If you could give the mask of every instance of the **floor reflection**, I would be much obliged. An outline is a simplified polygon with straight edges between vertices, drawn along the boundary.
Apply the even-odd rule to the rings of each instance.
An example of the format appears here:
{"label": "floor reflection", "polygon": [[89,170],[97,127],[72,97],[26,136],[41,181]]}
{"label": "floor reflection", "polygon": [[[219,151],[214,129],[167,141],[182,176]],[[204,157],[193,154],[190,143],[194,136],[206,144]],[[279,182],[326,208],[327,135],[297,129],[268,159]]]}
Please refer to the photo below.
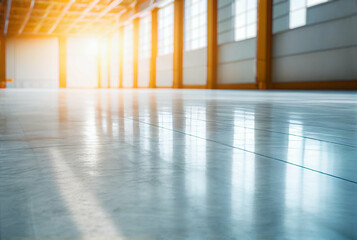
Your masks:
{"label": "floor reflection", "polygon": [[[61,197],[65,203],[70,212],[75,224],[75,226],[80,232],[81,238],[86,239],[92,238],[95,236],[99,237],[100,236],[92,232],[98,228],[98,221],[101,225],[101,231],[105,232],[106,237],[119,239],[121,235],[111,220],[106,214],[96,197],[88,186],[86,186],[89,182],[84,182],[73,174],[71,169],[67,164],[65,160],[56,149],[51,149],[51,158],[53,161],[53,166],[57,172],[55,178],[59,187]],[[42,233],[46,235],[46,232]]]}
{"label": "floor reflection", "polygon": [[[190,197],[191,201],[191,206],[201,212],[197,214],[203,214],[204,209],[201,204],[205,200],[206,196],[206,181],[207,183],[206,174],[206,141],[204,140],[206,137],[206,111],[205,107],[197,106],[190,106],[184,108],[185,130],[186,135],[185,136],[184,148],[185,164],[188,170],[186,174],[186,188],[185,190]],[[190,136],[199,136],[200,138]]]}
{"label": "floor reflection", "polygon": [[[315,93],[308,108],[300,102],[313,96],[309,93],[295,93],[291,95],[278,92],[261,92],[174,90],[73,90],[48,92],[37,90],[0,92],[0,101],[8,103],[0,105],[0,204],[0,238],[55,239],[103,238],[121,239],[357,239],[357,203],[356,125],[356,102],[354,94]],[[329,112],[329,118],[319,118],[318,114]],[[332,101],[336,95],[347,101]]]}
{"label": "floor reflection", "polygon": [[[288,167],[285,181],[286,185],[285,201],[289,207],[299,208],[303,211],[310,212],[315,214],[321,211],[320,207],[324,197],[325,187],[326,185],[321,182],[323,180],[319,174],[307,174],[301,169],[290,167]],[[303,135],[303,126],[302,122],[292,120],[289,123],[289,144],[287,156],[289,161],[295,164],[313,168],[323,167],[325,155],[323,151],[321,151],[321,143],[315,144],[308,139],[301,138],[299,136]],[[296,196],[301,196],[301,199],[296,199]],[[308,159],[307,164],[305,163],[305,159]],[[304,187],[305,183],[309,187]]]}
{"label": "floor reflection", "polygon": [[158,141],[160,151],[160,155],[163,159],[167,159],[168,161],[172,161],[173,145],[173,133],[171,130],[173,127],[173,120],[172,113],[169,111],[163,110],[159,112],[158,113],[158,117],[159,135],[159,143]]}
{"label": "floor reflection", "polygon": [[255,146],[255,119],[254,112],[249,112],[237,110],[235,110],[234,113],[234,130],[233,128],[234,133],[233,146],[240,147],[242,147],[247,150],[253,152],[255,151],[254,144]]}

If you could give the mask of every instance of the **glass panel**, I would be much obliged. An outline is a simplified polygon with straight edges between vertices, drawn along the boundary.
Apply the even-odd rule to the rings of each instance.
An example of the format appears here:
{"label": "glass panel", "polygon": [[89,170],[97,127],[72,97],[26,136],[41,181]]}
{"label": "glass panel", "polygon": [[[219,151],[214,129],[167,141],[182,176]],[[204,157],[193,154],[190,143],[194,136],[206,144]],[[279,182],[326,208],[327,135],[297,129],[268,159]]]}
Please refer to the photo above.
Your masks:
{"label": "glass panel", "polygon": [[235,40],[238,41],[244,40],[248,38],[251,38],[256,37],[257,21],[257,0],[235,0]]}
{"label": "glass panel", "polygon": [[246,9],[246,0],[236,0],[236,15],[244,13]]}
{"label": "glass panel", "polygon": [[327,0],[307,0],[307,6],[309,7],[320,4],[327,2],[329,1]]}
{"label": "glass panel", "polygon": [[139,58],[141,59],[150,58],[151,54],[151,14],[140,19],[139,32]]}
{"label": "glass panel", "polygon": [[291,0],[290,3],[290,11],[293,11],[298,9],[305,8],[306,6],[306,0]]}
{"label": "glass panel", "polygon": [[246,38],[245,31],[245,27],[241,28],[237,28],[235,32],[235,37],[236,41],[242,40]]}
{"label": "glass panel", "polygon": [[290,0],[290,24],[289,24],[291,29],[306,25],[306,12],[308,7],[314,6],[323,3],[328,2],[328,0]]}
{"label": "glass panel", "polygon": [[173,52],[173,18],[174,20],[173,11],[173,4],[171,4],[159,10],[158,17],[159,24],[158,31],[158,55],[162,55],[169,54]]}
{"label": "glass panel", "polygon": [[129,24],[124,27],[124,41],[123,46],[124,44],[123,59],[123,86],[128,87],[129,87],[133,85],[133,24]]}
{"label": "glass panel", "polygon": [[200,48],[206,47],[207,38],[206,34],[207,22],[207,5],[206,0],[192,0],[188,1],[185,1],[185,8],[184,12],[185,16],[184,18],[185,22],[184,27],[184,32],[185,38],[184,45],[185,51],[188,51]]}
{"label": "glass panel", "polygon": [[247,26],[247,38],[251,38],[256,37],[257,29],[257,28],[256,24],[252,24],[252,25]]}
{"label": "glass panel", "polygon": [[306,8],[302,8],[304,9],[297,10],[290,13],[290,28],[294,28],[298,27],[303,26],[306,24]]}

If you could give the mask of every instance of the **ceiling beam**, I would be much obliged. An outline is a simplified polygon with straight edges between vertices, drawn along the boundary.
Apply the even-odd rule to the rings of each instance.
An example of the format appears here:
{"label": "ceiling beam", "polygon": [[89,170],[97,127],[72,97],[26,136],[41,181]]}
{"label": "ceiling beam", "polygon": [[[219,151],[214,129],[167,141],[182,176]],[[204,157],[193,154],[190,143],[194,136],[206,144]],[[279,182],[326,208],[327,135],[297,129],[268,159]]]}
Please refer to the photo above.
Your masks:
{"label": "ceiling beam", "polygon": [[132,21],[134,19],[141,16],[141,15],[151,11],[155,8],[157,8],[160,6],[160,2],[159,2],[156,0],[138,0],[135,4],[135,1],[132,5],[131,8],[136,8],[134,7],[147,1],[149,2],[149,6],[143,10],[135,13],[135,14],[131,16],[128,20],[123,22],[119,21],[120,16],[126,12],[127,10],[128,12],[128,8],[127,8],[120,12],[117,16],[117,20],[113,25],[106,29],[109,29],[103,33],[106,34],[110,34],[115,31],[120,27],[127,24],[127,23]]}
{"label": "ceiling beam", "polygon": [[19,36],[22,33],[31,15],[31,13],[33,9],[35,2],[35,0],[31,0],[30,9],[29,7],[28,13],[27,13],[24,21],[18,32]]}
{"label": "ceiling beam", "polygon": [[[31,32],[22,32],[24,33],[19,36],[16,34],[14,34],[8,33],[8,37],[25,38],[48,38],[48,34],[46,33],[42,33],[40,32],[36,34],[34,34]],[[80,33],[72,34],[64,34],[60,33],[62,34],[53,34],[50,36],[57,37],[63,36],[70,37],[96,37],[96,35],[94,34],[78,34]]]}
{"label": "ceiling beam", "polygon": [[39,22],[36,26],[34,30],[33,29],[33,33],[37,33],[41,27],[42,27],[43,23],[48,16],[50,12],[50,11],[53,7],[54,5],[53,1],[46,9],[45,13],[44,14]]}
{"label": "ceiling beam", "polygon": [[107,28],[109,30],[104,31],[104,35],[106,35],[110,34],[115,31],[120,27],[120,19],[121,15],[123,15],[127,10],[128,9],[124,9],[119,13],[118,13],[114,23],[112,24]]}
{"label": "ceiling beam", "polygon": [[146,13],[149,12],[155,8],[160,8],[169,4],[173,3],[174,1],[175,0],[161,1],[162,2],[155,0],[150,0],[149,6],[143,10],[138,12],[137,12],[129,17],[129,18],[124,21],[121,21],[119,27],[122,26],[126,25],[131,22],[136,18],[141,16]]}
{"label": "ceiling beam", "polygon": [[48,32],[48,34],[54,33],[53,32],[57,27],[60,22],[63,18],[70,8],[75,2],[77,0],[70,0],[70,1],[62,11],[60,15],[55,23],[52,27]]}
{"label": "ceiling beam", "polygon": [[[9,27],[8,34],[11,30],[12,31],[17,33],[19,28],[22,26],[23,22],[23,20],[12,20],[11,18],[11,27]],[[51,23],[46,21],[42,24],[42,27],[46,27],[46,29],[48,29],[52,27],[55,20],[57,20],[57,18],[55,18],[49,17],[45,19],[53,21]],[[32,30],[29,31],[33,32],[33,29],[37,26],[38,22],[39,21],[33,21],[31,16],[31,18],[26,25],[26,27],[27,27],[31,26]],[[68,27],[69,27],[70,23],[69,21],[64,22],[63,20],[61,23],[61,27],[64,29]],[[96,23],[101,24],[108,24],[110,21],[109,20],[101,19]],[[115,20],[111,20],[111,22],[113,21]]]}
{"label": "ceiling beam", "polygon": [[11,8],[12,0],[7,0],[6,16],[5,19],[4,33],[5,37],[7,35],[8,27],[9,23],[10,13]]}
{"label": "ceiling beam", "polygon": [[91,20],[89,22],[82,30],[85,31],[89,26],[90,28],[90,25],[97,21],[108,13],[113,9],[123,2],[123,0],[115,0],[110,4],[101,12],[100,12],[98,16]]}
{"label": "ceiling beam", "polygon": [[[31,19],[38,20],[42,19],[46,13],[46,11],[42,11],[40,12],[36,11],[36,9],[35,7],[32,11],[31,15]],[[14,11],[14,7],[12,7],[11,14],[11,19],[22,19],[20,18],[24,16],[24,14],[17,12]],[[81,12],[69,11],[71,12],[67,12],[67,15],[72,18],[75,18],[82,14],[82,12]],[[50,11],[46,19],[57,19],[57,17],[48,17],[48,16],[53,15],[60,12],[52,11],[53,9],[53,7],[51,11]],[[92,18],[98,16],[99,13],[95,13],[91,12],[86,16]],[[106,17],[111,17],[115,18],[116,17],[118,13],[109,13],[111,14],[107,14]]]}
{"label": "ceiling beam", "polygon": [[76,24],[83,20],[86,15],[101,1],[99,0],[93,0],[85,10],[81,13],[80,17],[79,17],[74,21],[73,22],[67,29],[66,32],[70,32]]}

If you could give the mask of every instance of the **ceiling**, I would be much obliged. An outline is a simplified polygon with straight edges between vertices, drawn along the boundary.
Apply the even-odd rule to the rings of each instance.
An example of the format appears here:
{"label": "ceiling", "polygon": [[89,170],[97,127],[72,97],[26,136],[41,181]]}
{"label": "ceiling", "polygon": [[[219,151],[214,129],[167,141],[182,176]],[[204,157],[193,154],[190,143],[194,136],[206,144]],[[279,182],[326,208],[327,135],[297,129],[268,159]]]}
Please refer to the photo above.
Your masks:
{"label": "ceiling", "polygon": [[137,4],[138,0],[0,0],[0,16],[1,20],[0,25],[0,29],[2,33],[7,36],[35,36],[89,34],[101,34],[112,30],[119,24],[120,16]]}

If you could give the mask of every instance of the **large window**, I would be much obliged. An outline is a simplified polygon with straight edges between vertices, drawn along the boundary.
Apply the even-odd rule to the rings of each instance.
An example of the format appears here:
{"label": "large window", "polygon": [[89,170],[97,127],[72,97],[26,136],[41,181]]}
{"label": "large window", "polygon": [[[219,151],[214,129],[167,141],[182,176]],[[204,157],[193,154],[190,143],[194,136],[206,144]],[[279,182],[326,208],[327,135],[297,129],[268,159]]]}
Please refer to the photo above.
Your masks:
{"label": "large window", "polygon": [[327,0],[290,0],[290,24],[289,24],[291,29],[306,25],[306,12],[307,8],[316,5],[329,1]]}
{"label": "large window", "polygon": [[240,41],[242,40],[256,37],[257,31],[257,0],[235,0],[235,39],[236,41]]}
{"label": "large window", "polygon": [[133,24],[130,24],[124,27],[124,40],[123,47],[124,45],[123,58],[123,86],[128,87],[129,87],[133,85]]}
{"label": "large window", "polygon": [[207,43],[207,0],[185,0],[185,16],[184,21],[185,23],[184,27],[185,31],[184,34],[185,38],[184,45],[186,51],[192,50],[200,48],[206,47]]}
{"label": "large window", "polygon": [[[100,45],[99,43],[99,39],[95,38],[69,37],[67,39],[67,87],[98,87],[98,57]],[[35,43],[40,44],[39,48],[40,51],[42,49],[47,54],[49,54],[50,49],[47,49],[46,45],[42,46],[46,43],[42,42]],[[46,64],[49,64],[51,58],[47,55],[44,55],[46,60]],[[30,49],[34,51],[38,49],[36,46],[31,45]],[[41,55],[34,58],[38,60]],[[31,64],[35,64],[34,62]]]}
{"label": "large window", "polygon": [[158,25],[158,55],[162,55],[169,54],[173,53],[173,36],[174,28],[173,30],[174,15],[174,11],[173,4],[171,4],[159,10],[158,15],[158,20],[159,24]]}
{"label": "large window", "polygon": [[150,58],[151,56],[151,17],[152,16],[148,15],[144,17],[143,16],[140,20],[139,31],[139,58],[141,59]]}
{"label": "large window", "polygon": [[129,62],[131,62],[133,59],[133,24],[130,24],[124,27],[124,63]]}

